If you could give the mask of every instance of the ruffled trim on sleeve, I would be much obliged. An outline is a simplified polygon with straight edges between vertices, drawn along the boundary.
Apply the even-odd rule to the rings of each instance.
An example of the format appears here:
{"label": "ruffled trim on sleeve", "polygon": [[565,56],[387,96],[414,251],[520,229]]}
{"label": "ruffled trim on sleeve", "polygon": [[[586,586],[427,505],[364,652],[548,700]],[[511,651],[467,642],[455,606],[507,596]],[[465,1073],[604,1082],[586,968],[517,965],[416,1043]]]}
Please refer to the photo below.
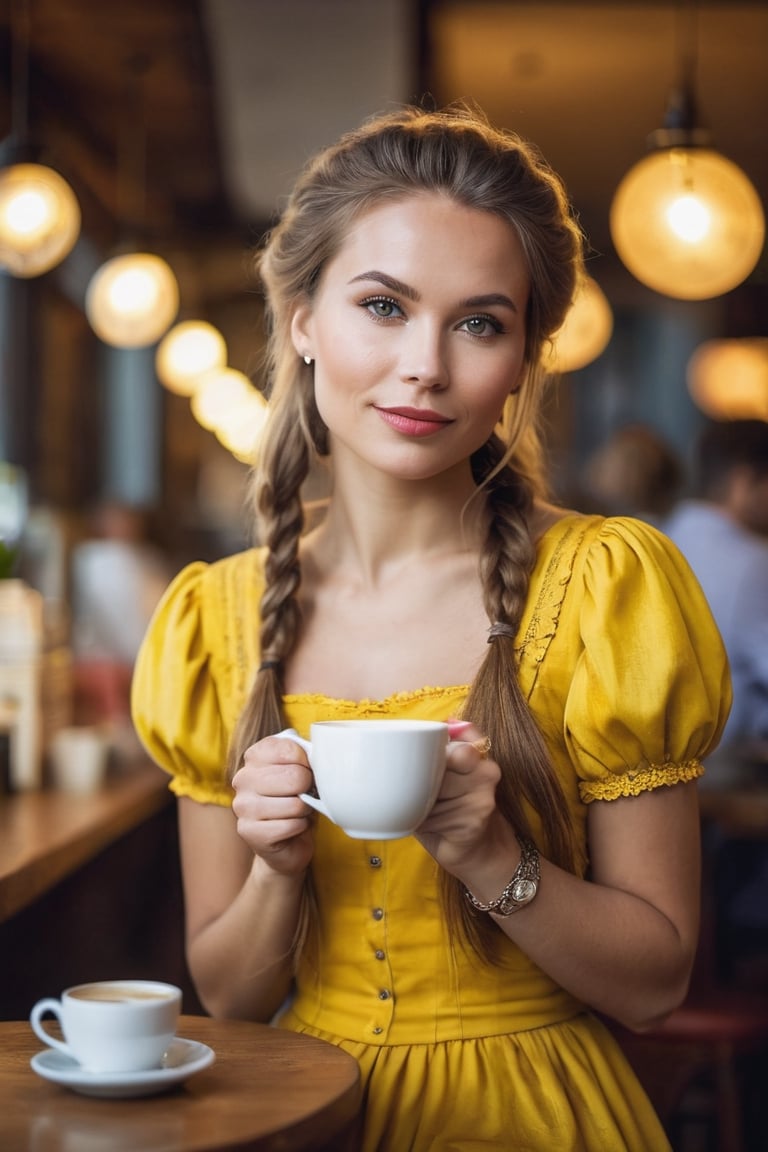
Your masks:
{"label": "ruffled trim on sleeve", "polygon": [[229,785],[223,785],[217,788],[212,782],[197,783],[186,777],[173,776],[168,785],[170,791],[178,797],[188,798],[202,804],[210,804],[225,807],[231,807],[234,791]]}
{"label": "ruffled trim on sleeve", "polygon": [[649,764],[621,775],[608,777],[604,780],[580,782],[579,791],[582,801],[587,804],[595,800],[613,800],[625,797],[636,796],[663,786],[669,786],[698,779],[705,773],[701,761],[694,759],[681,763]]}

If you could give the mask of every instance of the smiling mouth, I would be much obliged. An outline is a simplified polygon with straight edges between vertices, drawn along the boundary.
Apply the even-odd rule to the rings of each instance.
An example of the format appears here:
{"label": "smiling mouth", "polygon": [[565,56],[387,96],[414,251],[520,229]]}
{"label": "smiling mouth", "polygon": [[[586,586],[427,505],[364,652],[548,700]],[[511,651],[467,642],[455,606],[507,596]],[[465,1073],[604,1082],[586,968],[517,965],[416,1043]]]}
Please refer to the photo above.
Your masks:
{"label": "smiling mouth", "polygon": [[417,438],[433,435],[449,426],[453,421],[433,411],[408,408],[384,408],[376,407],[375,409],[384,422],[397,431],[405,435]]}

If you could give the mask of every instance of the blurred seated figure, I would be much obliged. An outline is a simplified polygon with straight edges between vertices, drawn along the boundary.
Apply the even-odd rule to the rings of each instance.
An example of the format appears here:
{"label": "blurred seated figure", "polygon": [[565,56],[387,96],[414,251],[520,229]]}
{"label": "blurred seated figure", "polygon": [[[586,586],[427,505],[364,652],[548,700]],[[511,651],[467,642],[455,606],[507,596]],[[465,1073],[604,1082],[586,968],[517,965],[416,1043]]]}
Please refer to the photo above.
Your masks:
{"label": "blurred seated figure", "polygon": [[[694,463],[695,498],[682,500],[663,528],[688,560],[705,593],[724,642],[732,667],[733,705],[720,748],[708,764],[703,786],[739,786],[746,774],[768,777],[768,423],[756,419],[706,425],[697,442]],[[710,828],[717,917],[717,948],[720,973],[755,984],[764,992],[768,978],[768,842],[762,838],[725,834]]]}
{"label": "blurred seated figure", "polygon": [[628,515],[658,525],[673,507],[682,489],[684,470],[676,450],[652,427],[642,424],[631,424],[619,428],[594,452],[587,462],[582,477],[583,498],[580,503],[588,505],[586,510],[608,515]]}
{"label": "blurred seated figure", "polygon": [[96,509],[92,518],[91,535],[73,547],[70,564],[72,623],[72,643],[75,666],[75,708],[81,722],[116,721],[119,725],[128,720],[130,681],[137,652],[151,616],[172,574],[170,566],[160,550],[148,541],[145,513],[140,509],[116,503],[105,503]]}
{"label": "blurred seated figure", "polygon": [[759,746],[768,740],[768,423],[756,419],[706,425],[699,437],[694,458],[694,498],[682,500],[662,527],[683,553],[702,586],[722,636],[731,664],[734,703],[721,745],[747,742]]}

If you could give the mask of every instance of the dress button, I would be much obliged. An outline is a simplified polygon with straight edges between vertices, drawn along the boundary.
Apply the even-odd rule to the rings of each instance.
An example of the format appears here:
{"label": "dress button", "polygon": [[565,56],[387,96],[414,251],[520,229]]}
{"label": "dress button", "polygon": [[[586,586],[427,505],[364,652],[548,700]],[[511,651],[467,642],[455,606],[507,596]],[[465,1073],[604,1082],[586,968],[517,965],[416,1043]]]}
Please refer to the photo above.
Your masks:
{"label": "dress button", "polygon": [[370,867],[377,868],[381,867],[382,859],[378,856],[374,855],[369,858]]}
{"label": "dress button", "polygon": [[374,908],[372,911],[372,915],[375,920],[379,921],[383,919],[384,915],[384,910],[381,908]]}
{"label": "dress button", "polygon": [[378,995],[380,1000],[388,1000],[390,997],[390,993],[387,989],[382,989]]}
{"label": "dress button", "polygon": [[377,949],[374,954],[376,959],[381,961],[385,959],[385,953],[382,949]]}
{"label": "dress button", "polygon": [[375,1035],[379,1035],[383,1032],[383,1028],[376,1026],[378,1027],[374,1027],[372,1031]]}

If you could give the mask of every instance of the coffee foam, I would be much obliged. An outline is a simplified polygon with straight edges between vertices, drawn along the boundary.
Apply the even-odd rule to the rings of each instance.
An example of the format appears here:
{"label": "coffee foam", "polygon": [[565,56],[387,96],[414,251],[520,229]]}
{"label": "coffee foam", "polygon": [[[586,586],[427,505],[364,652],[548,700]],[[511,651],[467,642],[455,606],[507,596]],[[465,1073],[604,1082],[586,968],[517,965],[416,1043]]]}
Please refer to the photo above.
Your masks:
{"label": "coffee foam", "polygon": [[172,993],[160,990],[143,988],[139,986],[120,986],[104,984],[93,984],[80,987],[69,992],[70,997],[81,1000],[115,1003],[133,1003],[141,1001],[158,1001],[172,999]]}

